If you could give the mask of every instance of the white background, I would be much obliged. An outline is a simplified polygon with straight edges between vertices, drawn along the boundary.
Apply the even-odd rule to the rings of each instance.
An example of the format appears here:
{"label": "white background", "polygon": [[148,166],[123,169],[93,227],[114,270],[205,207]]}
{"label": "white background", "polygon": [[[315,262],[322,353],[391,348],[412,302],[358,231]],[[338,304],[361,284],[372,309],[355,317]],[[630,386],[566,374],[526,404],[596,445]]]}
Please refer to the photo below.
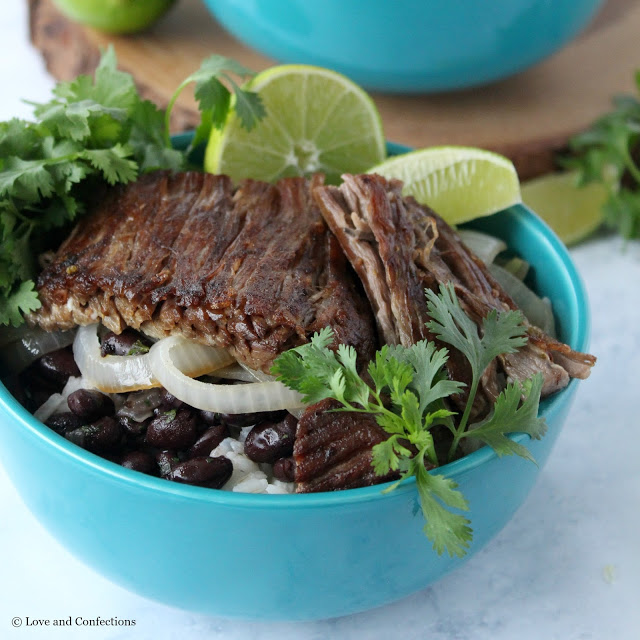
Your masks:
{"label": "white background", "polygon": [[[22,504],[1,467],[0,471],[0,637],[14,640],[30,638],[151,639],[263,640],[344,638],[351,639],[514,640],[640,639],[640,421],[638,417],[640,348],[640,242],[630,243],[625,249],[615,237],[601,237],[571,250],[586,283],[593,313],[591,352],[600,358],[590,379],[580,384],[574,407],[549,461],[528,500],[500,535],[460,570],[427,589],[390,606],[345,618],[307,623],[265,623],[234,621],[189,614],[151,602],[118,588],[79,563],[46,533]],[[3,1],[0,25],[0,121],[16,116],[29,117],[31,109],[20,100],[46,101],[53,83],[28,40],[25,1]],[[136,619],[136,628],[12,628],[11,619],[16,616],[36,618],[94,617]]]}

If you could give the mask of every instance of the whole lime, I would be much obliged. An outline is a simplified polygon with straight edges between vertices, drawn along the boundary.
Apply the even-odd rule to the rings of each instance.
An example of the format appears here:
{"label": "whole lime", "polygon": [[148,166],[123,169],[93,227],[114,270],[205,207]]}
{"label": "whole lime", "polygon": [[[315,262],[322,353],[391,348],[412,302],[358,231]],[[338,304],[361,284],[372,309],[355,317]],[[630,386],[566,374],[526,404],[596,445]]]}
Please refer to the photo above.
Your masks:
{"label": "whole lime", "polygon": [[63,14],[75,21],[109,33],[133,33],[147,28],[158,19],[174,4],[176,0],[54,0],[55,4]]}

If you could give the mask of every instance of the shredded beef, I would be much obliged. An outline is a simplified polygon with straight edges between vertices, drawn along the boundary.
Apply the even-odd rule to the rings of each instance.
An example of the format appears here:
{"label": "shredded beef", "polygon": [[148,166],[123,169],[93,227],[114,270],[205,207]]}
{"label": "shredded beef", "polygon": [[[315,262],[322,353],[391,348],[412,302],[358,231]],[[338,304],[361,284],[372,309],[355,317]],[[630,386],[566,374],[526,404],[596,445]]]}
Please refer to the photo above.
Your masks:
{"label": "shredded beef", "polygon": [[[467,315],[479,325],[490,310],[504,311],[518,307],[492,276],[484,264],[471,252],[448,224],[432,210],[401,194],[402,182],[366,174],[357,176],[345,175],[341,187],[321,186],[314,189],[314,195],[328,224],[363,283],[375,313],[380,335],[385,342],[409,346],[422,339],[435,339],[426,326],[430,319],[423,290],[427,288],[437,292],[441,283],[452,283],[461,305]],[[596,360],[593,356],[576,352],[545,334],[538,327],[528,326],[528,344],[516,353],[501,357],[484,374],[475,408],[476,414],[486,412],[507,380],[523,380],[540,371],[544,378],[542,396],[547,395],[565,387],[571,376],[585,378]],[[462,355],[447,345],[451,354],[447,365],[450,377],[468,384],[470,377],[469,367]],[[466,399],[462,393],[457,403],[463,405]]]}

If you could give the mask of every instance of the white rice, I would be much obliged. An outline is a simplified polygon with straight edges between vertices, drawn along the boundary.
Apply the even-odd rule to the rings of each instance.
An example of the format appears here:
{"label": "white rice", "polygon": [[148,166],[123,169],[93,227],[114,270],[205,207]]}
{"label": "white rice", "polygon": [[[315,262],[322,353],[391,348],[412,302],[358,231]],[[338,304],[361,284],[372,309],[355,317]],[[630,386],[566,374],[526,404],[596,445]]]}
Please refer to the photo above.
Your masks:
{"label": "white rice", "polygon": [[241,428],[237,438],[229,437],[224,440],[209,454],[213,457],[223,456],[229,459],[233,465],[233,473],[222,489],[236,492],[280,494],[294,493],[296,484],[283,482],[273,477],[269,465],[261,465],[249,459],[244,452],[244,441],[252,427]]}

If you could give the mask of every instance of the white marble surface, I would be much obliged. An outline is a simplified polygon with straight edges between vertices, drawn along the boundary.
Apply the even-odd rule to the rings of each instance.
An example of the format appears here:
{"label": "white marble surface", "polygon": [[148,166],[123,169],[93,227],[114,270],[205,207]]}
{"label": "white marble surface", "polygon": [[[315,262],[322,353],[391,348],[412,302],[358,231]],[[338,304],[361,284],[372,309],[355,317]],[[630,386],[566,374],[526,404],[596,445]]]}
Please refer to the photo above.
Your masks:
{"label": "white marble surface", "polygon": [[[501,534],[462,569],[437,584],[398,603],[369,612],[338,619],[308,623],[262,623],[233,621],[189,614],[150,602],[111,584],[76,561],[47,534],[25,508],[0,467],[0,638],[128,639],[263,640],[290,638],[309,640],[331,638],[366,639],[494,640],[533,639],[556,640],[630,640],[640,638],[640,422],[638,418],[640,347],[640,242],[623,248],[618,239],[602,237],[571,250],[589,291],[593,316],[592,352],[600,358],[589,380],[581,384],[572,413],[548,463],[527,502]],[[52,83],[39,57],[28,43],[24,2],[4,0],[0,28],[0,120],[31,114],[20,99],[47,100]],[[12,617],[63,618],[71,616],[136,619],[136,628],[12,628]]]}

